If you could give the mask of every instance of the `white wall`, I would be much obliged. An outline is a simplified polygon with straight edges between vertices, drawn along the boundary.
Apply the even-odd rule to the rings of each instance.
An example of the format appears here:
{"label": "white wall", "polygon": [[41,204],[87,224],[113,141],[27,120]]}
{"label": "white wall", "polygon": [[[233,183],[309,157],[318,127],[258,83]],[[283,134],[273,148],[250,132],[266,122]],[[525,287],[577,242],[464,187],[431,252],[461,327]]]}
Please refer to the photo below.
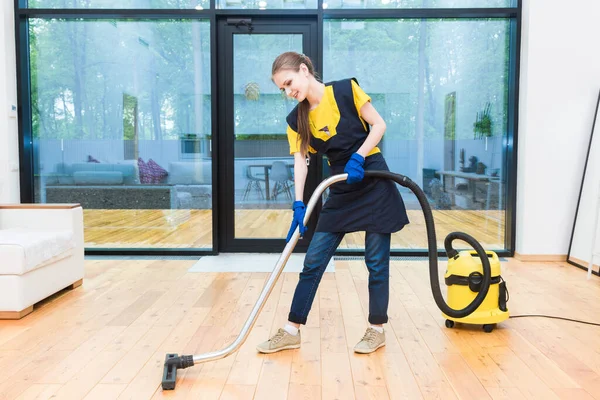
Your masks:
{"label": "white wall", "polygon": [[522,32],[518,164],[516,253],[531,255],[563,255],[567,254],[593,120],[593,116],[600,86],[600,51],[598,45],[600,34],[600,2],[596,0],[523,0],[523,28]]}
{"label": "white wall", "polygon": [[18,150],[18,132],[16,112],[11,111],[11,107],[17,105],[16,86],[16,68],[15,47],[13,1],[0,1],[0,203],[14,203],[20,201],[19,189],[18,166],[19,161]]}

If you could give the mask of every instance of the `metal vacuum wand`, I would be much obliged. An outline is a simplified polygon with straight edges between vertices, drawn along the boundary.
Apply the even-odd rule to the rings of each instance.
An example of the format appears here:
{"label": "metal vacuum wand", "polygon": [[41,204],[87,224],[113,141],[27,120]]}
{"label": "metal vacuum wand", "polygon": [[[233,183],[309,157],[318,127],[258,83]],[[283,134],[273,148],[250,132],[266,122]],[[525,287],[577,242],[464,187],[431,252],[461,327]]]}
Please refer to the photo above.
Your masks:
{"label": "metal vacuum wand", "polygon": [[[254,325],[271,292],[282,272],[300,237],[299,228],[297,228],[290,240],[286,245],[282,253],[268,279],[255,305],[249,315],[241,331],[238,336],[230,345],[223,349],[198,355],[189,355],[167,354],[165,360],[162,381],[162,386],[163,390],[172,390],[176,387],[177,370],[187,368],[199,363],[217,360],[228,356],[238,350],[246,340],[250,331]],[[347,174],[341,174],[332,176],[321,182],[312,195],[308,203],[304,220],[305,225],[308,221],[310,216],[320,197],[327,187],[339,181],[343,181],[347,179]]]}

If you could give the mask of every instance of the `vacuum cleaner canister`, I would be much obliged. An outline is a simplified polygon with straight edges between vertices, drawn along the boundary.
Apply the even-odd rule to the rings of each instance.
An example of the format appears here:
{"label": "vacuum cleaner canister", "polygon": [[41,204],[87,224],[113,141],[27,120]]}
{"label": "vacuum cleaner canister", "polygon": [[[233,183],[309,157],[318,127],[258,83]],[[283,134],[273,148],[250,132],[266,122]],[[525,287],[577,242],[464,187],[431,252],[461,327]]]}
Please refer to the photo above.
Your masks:
{"label": "vacuum cleaner canister", "polygon": [[[445,282],[448,287],[447,298],[449,306],[454,309],[460,309],[471,303],[481,289],[483,278],[483,270],[481,260],[474,251],[461,251],[455,257],[449,258],[445,278]],[[454,321],[469,324],[482,324],[484,331],[491,332],[496,324],[509,318],[509,313],[507,307],[507,293],[506,282],[502,279],[500,263],[497,254],[491,251],[486,251],[490,262],[491,276],[489,291],[480,306],[471,314],[462,318],[454,318],[443,314],[446,319],[446,327],[450,328],[454,326]]]}

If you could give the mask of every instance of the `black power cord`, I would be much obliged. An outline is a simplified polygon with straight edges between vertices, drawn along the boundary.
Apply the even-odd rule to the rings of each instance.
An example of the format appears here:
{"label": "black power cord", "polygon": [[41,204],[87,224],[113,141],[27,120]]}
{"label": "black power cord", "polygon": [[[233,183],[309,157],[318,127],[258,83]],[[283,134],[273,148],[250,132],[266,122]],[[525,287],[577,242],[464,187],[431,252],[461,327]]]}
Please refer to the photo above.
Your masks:
{"label": "black power cord", "polygon": [[[545,315],[539,314],[524,314],[522,315],[517,315],[509,316],[509,318],[515,318],[534,317],[538,317],[556,319],[569,321],[596,326],[600,326],[600,323],[597,323],[579,320],[562,317]],[[507,298],[506,301],[508,301],[510,297],[509,293],[507,288],[505,286],[505,290]],[[501,281],[505,280],[500,277]]]}
{"label": "black power cord", "polygon": [[596,326],[600,326],[600,323],[596,323],[567,318],[563,317],[534,314],[529,314],[525,315],[515,315],[509,316],[509,318],[513,318],[534,317],[539,317],[557,319],[586,324]]}

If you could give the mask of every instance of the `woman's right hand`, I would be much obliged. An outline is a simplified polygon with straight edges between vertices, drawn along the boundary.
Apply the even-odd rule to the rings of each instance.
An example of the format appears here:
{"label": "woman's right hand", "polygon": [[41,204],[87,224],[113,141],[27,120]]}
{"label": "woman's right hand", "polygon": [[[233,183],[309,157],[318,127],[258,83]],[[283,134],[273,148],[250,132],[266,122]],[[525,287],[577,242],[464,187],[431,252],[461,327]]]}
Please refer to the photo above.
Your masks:
{"label": "woman's right hand", "polygon": [[293,218],[290,229],[287,236],[286,243],[289,242],[295,231],[298,226],[300,227],[300,237],[302,237],[306,231],[306,226],[304,226],[304,218],[306,213],[306,209],[305,204],[301,201],[295,201],[292,207],[293,211]]}

